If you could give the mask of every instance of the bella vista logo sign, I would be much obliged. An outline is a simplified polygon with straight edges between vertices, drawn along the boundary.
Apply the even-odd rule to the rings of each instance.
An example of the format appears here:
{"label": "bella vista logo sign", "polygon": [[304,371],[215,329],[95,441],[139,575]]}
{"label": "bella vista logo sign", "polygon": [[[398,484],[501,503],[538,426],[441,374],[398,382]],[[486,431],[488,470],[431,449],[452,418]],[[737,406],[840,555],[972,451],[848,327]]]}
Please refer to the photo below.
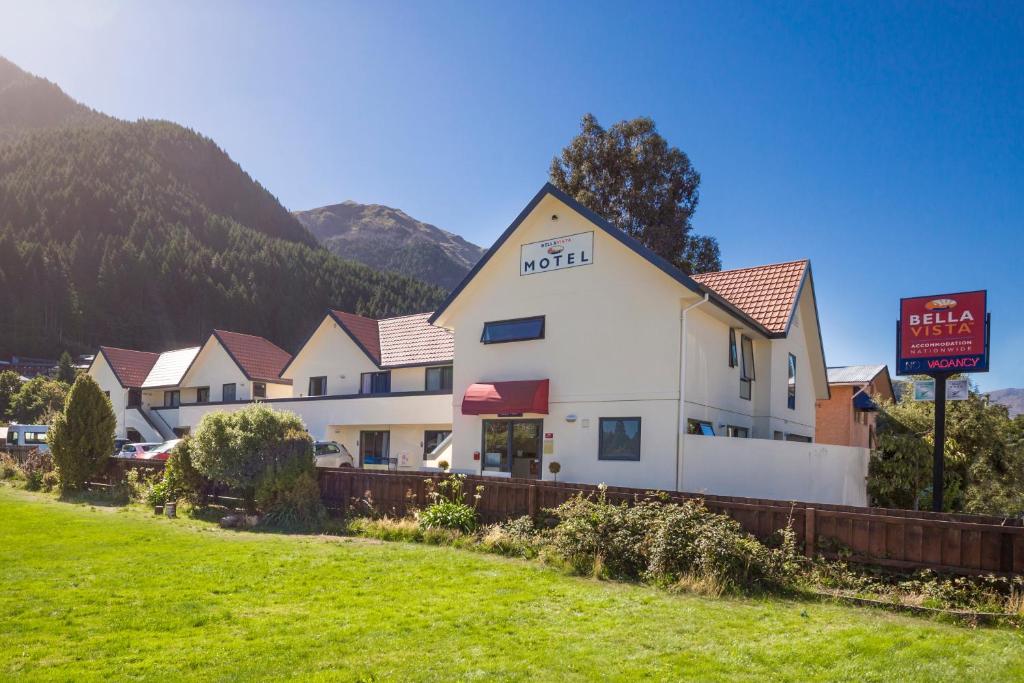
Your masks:
{"label": "bella vista logo sign", "polygon": [[987,332],[986,291],[977,291],[945,295],[901,299],[901,312],[898,336],[898,370],[900,374],[951,370],[966,371],[987,371]]}

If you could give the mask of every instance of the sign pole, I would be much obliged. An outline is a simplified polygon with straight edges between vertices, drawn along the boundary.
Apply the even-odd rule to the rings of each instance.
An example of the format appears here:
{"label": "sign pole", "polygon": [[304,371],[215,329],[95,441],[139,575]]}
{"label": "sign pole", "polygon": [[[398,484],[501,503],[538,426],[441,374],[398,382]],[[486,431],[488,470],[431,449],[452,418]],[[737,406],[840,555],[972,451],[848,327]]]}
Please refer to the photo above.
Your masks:
{"label": "sign pole", "polygon": [[933,461],[933,512],[943,512],[944,474],[945,414],[946,410],[946,381],[949,375],[948,373],[938,373],[931,375],[935,381],[934,411],[935,415]]}

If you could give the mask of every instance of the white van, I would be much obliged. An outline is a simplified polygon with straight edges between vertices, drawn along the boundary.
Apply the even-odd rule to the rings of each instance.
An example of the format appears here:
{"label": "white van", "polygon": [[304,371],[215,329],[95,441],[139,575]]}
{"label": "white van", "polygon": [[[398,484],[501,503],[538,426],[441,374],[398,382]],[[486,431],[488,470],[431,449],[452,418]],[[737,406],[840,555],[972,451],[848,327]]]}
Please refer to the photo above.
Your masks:
{"label": "white van", "polygon": [[7,427],[6,442],[6,446],[11,447],[36,448],[43,451],[49,451],[47,441],[49,427],[46,425],[30,425],[12,424]]}

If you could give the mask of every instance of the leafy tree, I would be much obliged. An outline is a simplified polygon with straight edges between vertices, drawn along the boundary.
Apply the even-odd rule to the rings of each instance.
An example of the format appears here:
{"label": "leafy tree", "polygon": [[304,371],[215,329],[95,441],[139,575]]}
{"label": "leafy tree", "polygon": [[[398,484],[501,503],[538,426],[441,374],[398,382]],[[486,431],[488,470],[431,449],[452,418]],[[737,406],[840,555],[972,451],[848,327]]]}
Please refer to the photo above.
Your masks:
{"label": "leafy tree", "polygon": [[0,371],[0,422],[4,422],[10,420],[9,410],[14,395],[18,392],[21,387],[21,381],[18,374],[10,370]]}
{"label": "leafy tree", "polygon": [[[1011,515],[1024,511],[1024,420],[1010,420],[1005,406],[990,402],[973,387],[967,400],[947,402],[944,454],[945,508],[949,511]],[[899,403],[880,402],[878,430],[878,449],[873,453],[869,469],[868,488],[873,501],[878,505],[916,509],[930,508],[934,435],[934,403],[906,400]]]}
{"label": "leafy tree", "polygon": [[49,432],[49,444],[59,476],[61,491],[79,490],[95,475],[101,472],[113,451],[116,420],[110,401],[92,377],[83,373],[77,378],[68,395],[62,412],[57,415]]}
{"label": "leafy tree", "polygon": [[73,359],[66,350],[60,355],[57,377],[58,380],[70,385],[75,381],[77,371],[73,363]]}
{"label": "leafy tree", "polygon": [[581,132],[551,162],[550,179],[554,185],[640,241],[668,261],[690,273],[715,271],[721,268],[719,248],[715,238],[692,235],[691,218],[698,204],[700,176],[684,152],[668,143],[658,132],[652,119],[644,117],[618,122],[608,129],[603,128],[592,114],[586,114],[581,121]]}
{"label": "leafy tree", "polygon": [[11,419],[16,422],[23,424],[50,424],[56,415],[64,406],[66,397],[68,393],[68,384],[42,375],[39,375],[23,383],[11,399],[9,410]]}
{"label": "leafy tree", "polygon": [[248,510],[255,511],[257,489],[262,493],[274,489],[279,481],[293,482],[302,474],[308,474],[315,471],[312,441],[300,418],[293,413],[274,410],[264,404],[253,404],[234,412],[212,412],[203,417],[190,441],[190,457],[195,470],[208,479],[224,483],[241,490]]}

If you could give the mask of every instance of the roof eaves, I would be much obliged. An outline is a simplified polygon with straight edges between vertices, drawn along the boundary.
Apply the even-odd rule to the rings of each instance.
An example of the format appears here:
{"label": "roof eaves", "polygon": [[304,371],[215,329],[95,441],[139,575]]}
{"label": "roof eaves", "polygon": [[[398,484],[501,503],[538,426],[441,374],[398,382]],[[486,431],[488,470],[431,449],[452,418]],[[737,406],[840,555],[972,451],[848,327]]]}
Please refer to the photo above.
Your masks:
{"label": "roof eaves", "polygon": [[451,304],[543,199],[549,194],[565,204],[669,276],[693,292],[703,296],[706,290],[686,274],[596,213],[548,182],[540,190],[514,220],[431,316],[427,322],[433,324],[438,318]]}

